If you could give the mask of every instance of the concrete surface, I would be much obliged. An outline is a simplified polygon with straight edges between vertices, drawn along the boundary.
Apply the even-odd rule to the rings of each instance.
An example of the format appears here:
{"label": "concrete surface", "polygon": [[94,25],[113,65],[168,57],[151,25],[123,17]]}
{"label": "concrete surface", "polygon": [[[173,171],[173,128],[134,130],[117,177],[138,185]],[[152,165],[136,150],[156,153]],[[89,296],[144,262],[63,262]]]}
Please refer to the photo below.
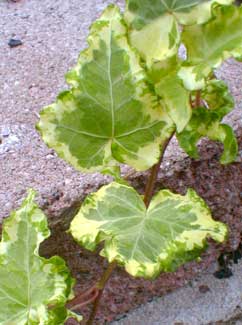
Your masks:
{"label": "concrete surface", "polygon": [[206,325],[242,325],[242,260],[240,264],[232,266],[234,275],[231,278],[222,280],[216,279],[212,274],[214,270],[212,268],[193,281],[188,285],[174,292],[145,305],[135,310],[119,321],[113,322],[112,325]]}

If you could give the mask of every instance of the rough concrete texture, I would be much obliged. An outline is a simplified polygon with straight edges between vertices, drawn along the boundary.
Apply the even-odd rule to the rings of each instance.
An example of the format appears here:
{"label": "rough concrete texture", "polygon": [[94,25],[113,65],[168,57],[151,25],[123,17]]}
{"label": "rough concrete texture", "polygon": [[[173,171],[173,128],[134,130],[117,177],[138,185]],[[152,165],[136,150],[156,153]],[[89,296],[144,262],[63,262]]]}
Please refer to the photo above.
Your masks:
{"label": "rough concrete texture", "polygon": [[151,302],[132,312],[124,318],[111,324],[116,325],[202,325],[238,325],[242,324],[242,262],[239,264],[233,267],[234,276],[228,279],[221,280],[215,279],[212,273],[214,271],[212,267],[204,274],[202,274],[188,285],[172,293]]}

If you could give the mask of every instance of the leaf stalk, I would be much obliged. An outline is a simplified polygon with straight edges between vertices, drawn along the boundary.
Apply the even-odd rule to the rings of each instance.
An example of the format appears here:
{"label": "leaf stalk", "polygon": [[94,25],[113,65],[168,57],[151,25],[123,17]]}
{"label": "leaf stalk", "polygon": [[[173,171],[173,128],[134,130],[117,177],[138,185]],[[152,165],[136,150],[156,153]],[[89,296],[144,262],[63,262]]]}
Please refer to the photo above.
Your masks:
{"label": "leaf stalk", "polygon": [[92,325],[95,319],[96,314],[98,309],[103,292],[106,285],[114,269],[116,268],[117,264],[114,260],[113,262],[109,264],[107,268],[103,274],[101,278],[96,285],[97,291],[98,289],[98,294],[94,301],[93,306],[89,319],[86,324],[88,325]]}
{"label": "leaf stalk", "polygon": [[163,160],[165,152],[169,144],[175,133],[175,130],[172,134],[166,141],[161,149],[161,153],[160,158],[157,164],[152,167],[150,171],[150,175],[147,183],[146,186],[144,198],[144,202],[147,208],[148,208],[149,205],[153,196],[156,183],[161,164]]}
{"label": "leaf stalk", "polygon": [[195,107],[198,107],[203,106],[201,94],[201,90],[198,90],[196,93],[195,103]]}

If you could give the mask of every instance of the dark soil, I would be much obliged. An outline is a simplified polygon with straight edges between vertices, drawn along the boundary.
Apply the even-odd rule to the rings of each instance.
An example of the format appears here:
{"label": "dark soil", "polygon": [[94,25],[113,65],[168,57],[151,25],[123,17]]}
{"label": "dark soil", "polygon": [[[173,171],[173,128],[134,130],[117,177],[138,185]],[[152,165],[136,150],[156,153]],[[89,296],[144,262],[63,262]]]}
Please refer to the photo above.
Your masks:
{"label": "dark soil", "polygon": [[[181,162],[175,163],[167,169],[164,165],[161,170],[157,184],[156,189],[168,188],[177,193],[184,194],[188,188],[194,188],[197,192],[206,202],[211,209],[215,219],[225,222],[229,227],[229,239],[224,245],[219,245],[209,240],[209,246],[202,256],[201,262],[191,262],[181,267],[174,273],[161,274],[156,280],[149,281],[141,279],[135,279],[130,276],[120,267],[115,270],[104,292],[96,323],[100,325],[108,323],[119,315],[123,314],[152,299],[157,296],[161,296],[185,284],[207,268],[223,254],[223,260],[239,247],[241,240],[242,218],[242,168],[241,157],[234,163],[223,167],[219,162],[219,157],[222,149],[220,145],[204,140],[200,146],[200,153],[202,158],[198,161],[188,158]],[[65,224],[57,223],[52,231],[52,236],[42,246],[41,250],[46,257],[56,254],[63,256],[71,270],[73,277],[78,280],[75,289],[77,294],[83,292],[95,284],[100,277],[107,264],[98,254],[89,252],[79,247],[66,232],[70,222],[81,204],[77,202],[71,208],[64,211],[59,218],[65,220]],[[147,174],[140,174],[133,175],[130,181],[141,193],[147,180]],[[242,145],[242,129],[238,129],[237,133],[241,155]],[[87,319],[91,307],[86,307],[79,311]],[[220,265],[218,271],[224,266]],[[232,257],[236,260],[236,256]]]}

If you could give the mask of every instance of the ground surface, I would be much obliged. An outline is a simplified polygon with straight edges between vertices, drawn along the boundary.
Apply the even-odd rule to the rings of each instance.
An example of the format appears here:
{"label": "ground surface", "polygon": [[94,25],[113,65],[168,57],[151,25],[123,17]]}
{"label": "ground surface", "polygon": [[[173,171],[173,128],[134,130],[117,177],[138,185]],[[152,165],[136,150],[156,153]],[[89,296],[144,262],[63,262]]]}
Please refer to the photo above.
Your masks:
{"label": "ground surface", "polygon": [[[91,191],[109,180],[100,174],[84,175],[75,171],[67,164],[56,157],[55,153],[44,145],[35,129],[39,111],[42,107],[51,103],[59,91],[65,88],[64,74],[76,61],[79,51],[86,46],[85,40],[90,22],[97,17],[109,1],[95,0],[86,1],[80,0],[40,0],[23,0],[17,3],[0,0],[0,7],[0,129],[1,142],[0,147],[0,218],[7,216],[12,209],[18,207],[28,187],[32,187],[39,192],[38,200],[49,216],[58,221],[59,209],[70,206]],[[225,221],[229,224],[231,231],[227,249],[236,248],[239,242],[242,225],[241,197],[242,189],[242,146],[236,163],[226,167],[220,166],[218,162],[219,147],[205,141],[201,147],[202,160],[198,162],[189,159],[178,149],[175,140],[169,148],[157,188],[166,186],[183,194],[188,187],[194,187],[210,206],[216,219]],[[213,243],[200,264],[193,263],[179,269],[176,274],[163,275],[154,282],[130,279],[120,268],[115,272],[106,291],[98,323],[98,325],[148,300],[179,287],[207,268],[220,252]],[[95,281],[102,271],[102,261],[91,254],[80,250],[76,252],[76,245],[63,232],[54,234],[48,248],[51,253],[58,253],[67,259],[74,275],[79,279],[77,290],[81,291]],[[242,94],[242,64],[229,60],[218,73],[228,83],[236,100],[236,108],[227,119],[236,129],[241,144],[242,134],[242,116],[241,112]],[[145,175],[137,174],[130,180],[140,190],[146,180]],[[24,45],[10,49],[7,42],[13,37],[21,39]],[[146,323],[149,316],[147,312],[144,317]],[[79,253],[83,257],[79,263]],[[141,320],[136,324],[143,324]],[[64,238],[66,243],[62,245]]]}
{"label": "ground surface", "polygon": [[173,324],[182,325],[199,325],[203,324],[216,325],[242,325],[242,300],[241,296],[242,292],[242,263],[233,267],[234,276],[229,279],[219,280],[214,278],[212,266],[208,271],[189,283],[189,285],[163,297],[155,300],[138,309],[131,313],[126,317],[117,322],[111,323],[114,325],[169,325]]}

